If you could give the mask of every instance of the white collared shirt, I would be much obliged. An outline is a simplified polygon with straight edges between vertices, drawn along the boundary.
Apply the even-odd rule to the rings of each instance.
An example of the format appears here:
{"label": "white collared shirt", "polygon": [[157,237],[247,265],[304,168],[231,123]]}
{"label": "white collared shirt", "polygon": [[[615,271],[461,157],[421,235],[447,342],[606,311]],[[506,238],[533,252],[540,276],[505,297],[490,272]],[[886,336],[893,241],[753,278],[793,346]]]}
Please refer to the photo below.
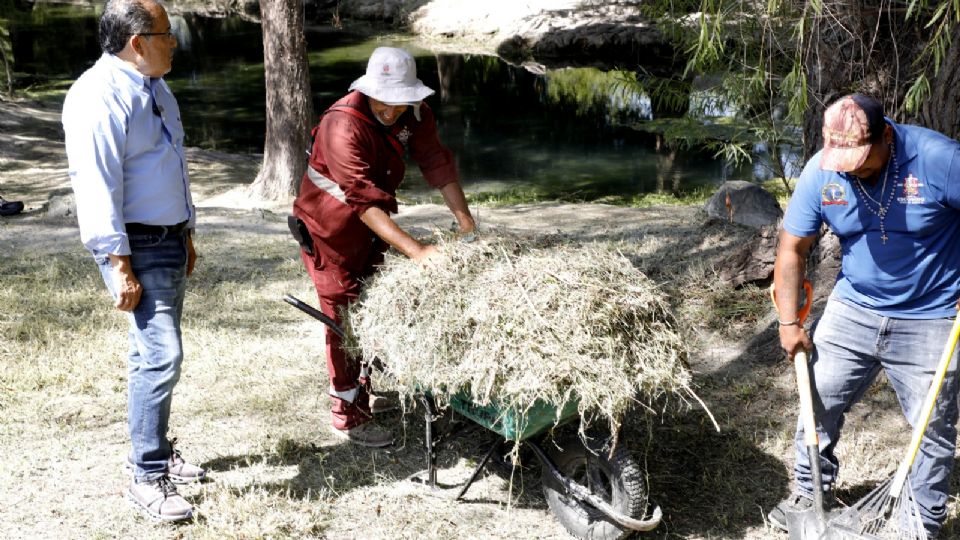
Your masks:
{"label": "white collared shirt", "polygon": [[82,243],[91,251],[105,254],[130,255],[130,247],[123,224],[133,222],[154,225],[172,225],[188,220],[193,228],[195,217],[183,144],[184,133],[176,100],[163,79],[144,76],[132,66],[113,55],[104,55],[73,84],[65,99],[62,117],[71,182],[75,195]]}

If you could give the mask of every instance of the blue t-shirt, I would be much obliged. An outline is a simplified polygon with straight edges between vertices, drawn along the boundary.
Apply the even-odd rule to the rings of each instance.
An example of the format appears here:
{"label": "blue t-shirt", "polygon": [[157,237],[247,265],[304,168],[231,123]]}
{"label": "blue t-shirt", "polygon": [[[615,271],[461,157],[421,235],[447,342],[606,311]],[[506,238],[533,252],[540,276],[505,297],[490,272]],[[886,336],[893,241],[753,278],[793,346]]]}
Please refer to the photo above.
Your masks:
{"label": "blue t-shirt", "polygon": [[[813,156],[804,168],[785,215],[783,225],[787,232],[800,237],[813,236],[825,222],[839,238],[842,251],[842,266],[833,294],[835,298],[886,316],[911,319],[925,319],[955,316],[960,287],[960,143],[937,132],[916,126],[898,125],[887,119],[894,129],[897,166],[891,170],[884,190],[885,169],[875,184],[861,186],[874,201],[866,200],[852,175],[819,169],[821,152]],[[888,240],[882,243],[880,221],[875,200],[889,206],[882,225]]]}

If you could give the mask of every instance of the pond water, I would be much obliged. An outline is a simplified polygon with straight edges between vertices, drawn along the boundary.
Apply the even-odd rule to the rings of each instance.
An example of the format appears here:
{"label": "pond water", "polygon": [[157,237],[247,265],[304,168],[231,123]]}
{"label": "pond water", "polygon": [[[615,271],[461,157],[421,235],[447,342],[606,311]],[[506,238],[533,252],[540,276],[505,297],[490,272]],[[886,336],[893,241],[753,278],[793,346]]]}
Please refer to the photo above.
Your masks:
{"label": "pond water", "polygon": [[[619,75],[590,68],[564,69],[535,74],[495,57],[431,53],[406,36],[375,29],[336,30],[329,27],[309,27],[307,34],[313,102],[317,114],[343,95],[352,81],[364,73],[367,58],[376,46],[402,46],[416,55],[419,78],[438,92],[427,100],[437,113],[442,139],[456,154],[467,193],[522,193],[539,197],[593,200],[655,192],[683,193],[710,187],[728,179],[762,180],[770,176],[761,161],[736,170],[702,152],[657,150],[653,136],[629,128],[632,123],[651,116],[648,99],[623,84]],[[189,15],[170,17],[179,42],[172,72],[166,78],[181,103],[188,145],[234,152],[261,153],[263,146],[265,96],[260,26],[236,17],[218,19]],[[57,88],[53,98],[62,98],[62,91],[99,56],[95,9],[37,3],[32,10],[7,14],[18,84]],[[410,166],[403,192],[409,198],[422,197],[427,192],[416,168]]]}

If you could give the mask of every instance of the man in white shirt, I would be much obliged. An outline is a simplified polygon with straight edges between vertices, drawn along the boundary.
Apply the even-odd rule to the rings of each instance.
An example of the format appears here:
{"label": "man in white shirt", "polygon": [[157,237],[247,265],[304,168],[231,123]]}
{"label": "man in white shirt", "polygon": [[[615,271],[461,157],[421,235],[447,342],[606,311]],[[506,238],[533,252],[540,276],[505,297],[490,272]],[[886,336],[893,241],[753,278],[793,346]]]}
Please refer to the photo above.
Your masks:
{"label": "man in white shirt", "polygon": [[81,239],[93,255],[118,310],[126,312],[129,324],[128,393],[128,427],[132,445],[126,466],[135,474],[126,496],[153,518],[169,522],[192,518],[193,506],[180,496],[173,483],[201,480],[206,471],[183,460],[167,435],[173,389],[179,378],[183,354],[180,323],[187,278],[192,272],[196,258],[191,235],[196,222],[183,147],[183,132],[178,104],[162,78],[170,70],[176,42],[165,9],[153,0],[108,0],[100,21],[101,58],[73,84],[64,102],[63,117],[70,176],[76,199]]}

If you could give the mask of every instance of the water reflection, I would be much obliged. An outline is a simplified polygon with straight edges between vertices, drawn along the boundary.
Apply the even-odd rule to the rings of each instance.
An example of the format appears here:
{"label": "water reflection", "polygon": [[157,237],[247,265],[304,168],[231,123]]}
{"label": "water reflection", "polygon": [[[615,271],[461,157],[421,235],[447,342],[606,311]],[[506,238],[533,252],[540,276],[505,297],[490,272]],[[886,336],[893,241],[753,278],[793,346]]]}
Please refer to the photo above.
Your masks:
{"label": "water reflection", "polygon": [[[713,185],[730,177],[751,179],[759,173],[750,166],[733,171],[707,154],[658,148],[656,138],[625,126],[652,116],[650,100],[624,82],[626,75],[589,68],[565,69],[536,74],[493,57],[430,53],[403,36],[350,33],[325,27],[308,29],[310,73],[315,111],[320,112],[344,93],[352,80],[364,73],[366,60],[375,47],[383,45],[403,46],[416,55],[419,77],[438,93],[427,101],[436,110],[442,138],[456,153],[467,192],[519,190],[547,197],[563,196],[591,200],[611,195],[625,196],[656,191],[680,192]],[[181,103],[189,145],[213,149],[257,153],[263,150],[265,96],[260,27],[238,17],[215,19],[186,14],[170,17],[179,45],[172,72],[166,77]],[[53,80],[75,78],[100,56],[96,38],[96,9],[37,4],[33,11],[10,19],[18,77]],[[410,167],[404,194],[415,199],[427,191],[416,167]]]}

